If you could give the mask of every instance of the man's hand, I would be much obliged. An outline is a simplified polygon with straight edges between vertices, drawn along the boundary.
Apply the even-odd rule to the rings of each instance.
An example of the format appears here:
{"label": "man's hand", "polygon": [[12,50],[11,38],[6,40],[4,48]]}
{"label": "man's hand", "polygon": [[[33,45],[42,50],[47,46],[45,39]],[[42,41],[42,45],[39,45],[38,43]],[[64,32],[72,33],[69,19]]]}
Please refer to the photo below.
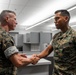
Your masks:
{"label": "man's hand", "polygon": [[32,64],[36,64],[40,59],[37,54],[33,54],[30,59],[32,60]]}
{"label": "man's hand", "polygon": [[37,54],[34,54],[30,57],[28,57],[24,54],[19,54],[19,56],[23,57],[21,58],[25,60],[26,58],[30,63],[35,64],[40,60],[40,59]]}

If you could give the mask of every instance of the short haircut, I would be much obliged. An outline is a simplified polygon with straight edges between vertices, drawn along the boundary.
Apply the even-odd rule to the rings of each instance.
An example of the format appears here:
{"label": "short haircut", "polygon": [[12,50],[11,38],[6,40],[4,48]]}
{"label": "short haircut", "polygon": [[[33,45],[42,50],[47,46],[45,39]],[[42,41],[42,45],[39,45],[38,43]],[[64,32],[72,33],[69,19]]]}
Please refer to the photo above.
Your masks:
{"label": "short haircut", "polygon": [[3,10],[0,15],[0,21],[3,22],[4,21],[4,17],[8,15],[10,13],[12,13],[16,15],[17,14],[13,11],[9,10]]}
{"label": "short haircut", "polygon": [[68,16],[68,17],[70,21],[70,13],[66,10],[59,10],[55,11],[55,14],[60,12],[62,16]]}

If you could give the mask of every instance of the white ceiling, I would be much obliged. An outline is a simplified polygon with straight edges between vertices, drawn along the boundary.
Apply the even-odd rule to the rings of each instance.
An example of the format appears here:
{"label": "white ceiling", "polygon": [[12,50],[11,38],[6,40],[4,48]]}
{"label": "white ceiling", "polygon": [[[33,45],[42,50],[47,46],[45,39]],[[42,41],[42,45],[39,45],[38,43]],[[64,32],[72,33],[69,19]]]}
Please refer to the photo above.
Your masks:
{"label": "white ceiling", "polygon": [[[36,27],[40,29],[41,28],[45,28],[43,29],[48,28],[49,30],[50,25],[52,29],[54,26],[53,21],[53,17],[51,20],[51,18],[54,14],[55,11],[59,9],[69,9],[75,6],[75,7],[75,8],[68,11],[71,13],[72,19],[75,19],[69,24],[74,24],[72,25],[76,24],[76,20],[75,22],[76,18],[76,13],[75,15],[76,11],[76,7],[75,4],[76,6],[76,0],[0,0],[0,12],[3,10],[7,9],[15,11],[17,15],[18,26],[16,26],[21,28],[22,27],[27,29],[27,28],[31,29],[28,27],[35,26],[34,28],[36,29]],[[41,22],[41,23],[46,19],[47,19],[50,18],[50,20],[46,22],[45,21],[45,25],[43,24],[37,24]],[[46,24],[47,22],[47,26],[46,28]]]}

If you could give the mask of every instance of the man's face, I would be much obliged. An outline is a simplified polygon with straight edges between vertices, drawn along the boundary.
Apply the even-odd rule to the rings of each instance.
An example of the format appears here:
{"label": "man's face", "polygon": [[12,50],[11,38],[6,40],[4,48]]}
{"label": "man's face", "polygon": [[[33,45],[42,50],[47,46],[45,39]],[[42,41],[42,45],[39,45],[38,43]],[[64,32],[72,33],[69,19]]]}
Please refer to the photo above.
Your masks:
{"label": "man's face", "polygon": [[54,17],[55,21],[55,24],[57,29],[61,29],[65,27],[66,23],[66,17],[61,15],[61,12],[59,12],[55,14],[55,19]]}
{"label": "man's face", "polygon": [[7,17],[7,22],[9,29],[10,30],[14,30],[17,24],[16,17],[16,15],[12,13],[10,13],[8,14],[11,16]]}

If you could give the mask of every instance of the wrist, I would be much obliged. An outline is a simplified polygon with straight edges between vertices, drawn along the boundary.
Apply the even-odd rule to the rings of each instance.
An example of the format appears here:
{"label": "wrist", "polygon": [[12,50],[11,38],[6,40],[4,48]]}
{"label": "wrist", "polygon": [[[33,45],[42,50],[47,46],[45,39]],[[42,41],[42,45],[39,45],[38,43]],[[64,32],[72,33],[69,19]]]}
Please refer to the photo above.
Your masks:
{"label": "wrist", "polygon": [[28,58],[28,62],[31,63],[32,61],[32,59]]}
{"label": "wrist", "polygon": [[41,59],[42,58],[41,55],[37,55],[39,59],[40,58]]}
{"label": "wrist", "polygon": [[33,63],[34,59],[35,58],[28,58],[30,59],[30,63]]}

